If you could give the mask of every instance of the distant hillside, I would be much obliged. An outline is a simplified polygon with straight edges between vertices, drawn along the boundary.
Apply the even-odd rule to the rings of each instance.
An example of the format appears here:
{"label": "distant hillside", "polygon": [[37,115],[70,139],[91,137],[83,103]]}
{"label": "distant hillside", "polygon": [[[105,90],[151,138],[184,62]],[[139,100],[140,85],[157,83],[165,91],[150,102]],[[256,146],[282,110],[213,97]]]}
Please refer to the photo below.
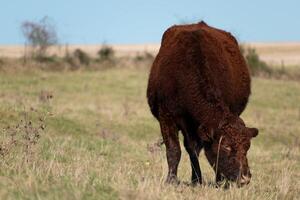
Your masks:
{"label": "distant hillside", "polygon": [[[300,42],[293,43],[248,43],[244,45],[249,46],[255,48],[262,59],[268,63],[274,65],[300,65]],[[119,56],[134,56],[139,53],[146,51],[153,54],[157,53],[159,49],[159,44],[144,44],[140,45],[111,45]],[[82,49],[91,55],[95,56],[97,52],[101,47],[101,45],[70,45],[66,46],[62,45],[63,46],[55,47],[50,49],[50,53],[62,56],[68,51],[71,52],[78,48]],[[24,46],[4,46],[3,44],[0,48],[0,57],[20,57],[24,55],[25,50]]]}

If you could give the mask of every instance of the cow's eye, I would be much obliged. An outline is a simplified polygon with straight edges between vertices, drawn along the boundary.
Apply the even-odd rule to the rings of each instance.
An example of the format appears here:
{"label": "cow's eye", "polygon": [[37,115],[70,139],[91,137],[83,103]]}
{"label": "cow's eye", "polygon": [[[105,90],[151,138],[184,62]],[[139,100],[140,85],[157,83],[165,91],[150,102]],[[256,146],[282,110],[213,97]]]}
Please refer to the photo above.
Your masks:
{"label": "cow's eye", "polygon": [[228,152],[230,152],[232,150],[230,146],[223,146],[224,150]]}

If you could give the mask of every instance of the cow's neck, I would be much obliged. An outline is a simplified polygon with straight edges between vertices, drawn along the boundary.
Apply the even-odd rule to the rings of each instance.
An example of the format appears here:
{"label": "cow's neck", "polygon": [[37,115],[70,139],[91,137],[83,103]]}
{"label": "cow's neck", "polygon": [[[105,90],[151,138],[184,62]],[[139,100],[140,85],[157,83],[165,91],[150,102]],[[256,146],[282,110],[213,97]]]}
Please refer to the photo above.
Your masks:
{"label": "cow's neck", "polygon": [[203,108],[202,112],[199,112],[199,114],[197,117],[199,124],[206,126],[204,127],[215,129],[219,127],[223,120],[230,117],[234,117],[234,116],[230,111],[228,107],[222,102],[218,102],[217,104],[213,105],[212,104],[208,105]]}

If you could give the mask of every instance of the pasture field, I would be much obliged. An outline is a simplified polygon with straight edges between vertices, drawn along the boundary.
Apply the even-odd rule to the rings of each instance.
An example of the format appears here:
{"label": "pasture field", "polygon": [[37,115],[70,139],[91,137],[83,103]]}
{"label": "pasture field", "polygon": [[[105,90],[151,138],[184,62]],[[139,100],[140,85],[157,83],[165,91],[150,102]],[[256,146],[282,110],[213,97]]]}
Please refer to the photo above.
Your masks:
{"label": "pasture field", "polygon": [[216,188],[214,184],[214,173],[201,151],[200,162],[205,184],[195,187],[189,186],[191,171],[188,156],[184,149],[179,167],[179,177],[182,182],[179,186],[165,185],[167,166],[164,146],[160,145],[161,137],[158,123],[151,115],[146,100],[146,92],[148,69],[135,69],[113,68],[98,71],[79,70],[72,72],[49,72],[36,70],[19,72],[0,72],[0,195],[0,199],[139,199],[259,199],[300,199],[300,83],[295,81],[253,78],[252,85],[252,95],[247,108],[242,117],[248,126],[259,128],[260,132],[257,138],[253,138],[248,157],[253,179],[250,184],[242,188],[233,186],[229,189]]}

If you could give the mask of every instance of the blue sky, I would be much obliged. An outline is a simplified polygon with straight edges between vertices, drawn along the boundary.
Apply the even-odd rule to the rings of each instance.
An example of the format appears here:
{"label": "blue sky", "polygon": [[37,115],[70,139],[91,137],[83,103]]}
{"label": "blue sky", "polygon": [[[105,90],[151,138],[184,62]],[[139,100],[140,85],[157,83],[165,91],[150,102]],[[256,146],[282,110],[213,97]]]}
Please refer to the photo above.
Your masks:
{"label": "blue sky", "polygon": [[220,0],[150,0],[146,1],[138,0],[25,0],[1,0],[0,15],[0,22],[1,26],[0,37],[0,44],[22,44],[24,41],[20,29],[20,25],[23,21],[28,20],[37,21],[45,16],[50,17],[55,24],[58,34],[60,43],[79,44],[97,44],[105,42],[114,44],[153,43],[158,43],[165,29],[171,25],[183,22],[196,22],[202,20],[213,26],[221,28],[231,32],[242,42],[259,41],[300,41],[300,0],[230,0],[226,1]]}

